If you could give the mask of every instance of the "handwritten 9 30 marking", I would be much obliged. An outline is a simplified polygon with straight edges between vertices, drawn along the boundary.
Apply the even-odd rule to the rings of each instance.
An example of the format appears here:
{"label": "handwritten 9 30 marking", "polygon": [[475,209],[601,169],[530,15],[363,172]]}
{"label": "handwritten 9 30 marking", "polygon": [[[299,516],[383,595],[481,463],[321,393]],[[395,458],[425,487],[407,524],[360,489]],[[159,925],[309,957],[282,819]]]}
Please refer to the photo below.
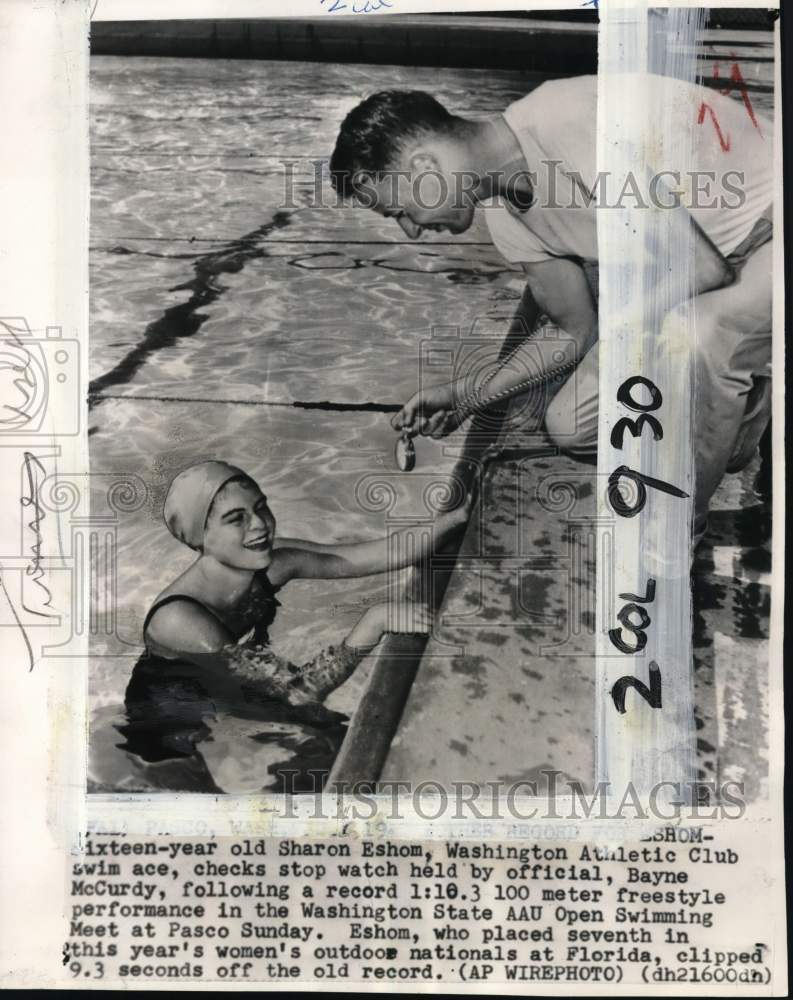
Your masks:
{"label": "handwritten 9 30 marking", "polygon": [[[642,376],[631,376],[620,385],[616,399],[627,409],[640,413],[638,418],[621,417],[614,426],[611,435],[611,446],[622,450],[625,432],[629,431],[633,437],[639,437],[646,427],[651,430],[655,442],[663,439],[663,428],[659,419],[649,414],[661,408],[664,398],[655,383]],[[645,506],[649,488],[664,492],[679,499],[690,496],[677,487],[621,465],[611,473],[608,483],[608,495],[610,504],[618,516],[627,518],[637,516]],[[653,604],[656,594],[656,579],[648,578],[644,595],[629,593],[618,594],[626,602],[617,615],[620,626],[609,630],[609,641],[623,654],[634,655],[642,651],[647,643],[647,630],[652,620],[644,605]],[[626,713],[625,702],[627,690],[632,687],[654,709],[662,708],[662,680],[660,668],[654,660],[649,662],[649,686],[631,674],[618,679],[612,687],[611,694],[615,707],[620,714]],[[632,504],[621,493],[619,482],[624,479],[632,480],[636,487],[636,497]],[[639,403],[632,395],[633,388],[642,384],[650,393],[650,402]],[[625,641],[624,632],[630,633],[634,639],[634,645]]]}

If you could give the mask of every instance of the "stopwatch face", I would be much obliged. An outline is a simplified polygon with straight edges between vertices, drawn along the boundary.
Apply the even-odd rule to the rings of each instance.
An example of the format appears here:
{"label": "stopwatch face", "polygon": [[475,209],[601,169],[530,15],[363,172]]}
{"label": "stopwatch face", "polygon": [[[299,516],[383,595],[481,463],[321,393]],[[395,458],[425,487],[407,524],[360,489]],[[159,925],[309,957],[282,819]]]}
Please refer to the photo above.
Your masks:
{"label": "stopwatch face", "polygon": [[415,465],[415,449],[412,438],[405,436],[399,438],[395,447],[395,456],[397,465],[401,471],[409,471],[413,469]]}

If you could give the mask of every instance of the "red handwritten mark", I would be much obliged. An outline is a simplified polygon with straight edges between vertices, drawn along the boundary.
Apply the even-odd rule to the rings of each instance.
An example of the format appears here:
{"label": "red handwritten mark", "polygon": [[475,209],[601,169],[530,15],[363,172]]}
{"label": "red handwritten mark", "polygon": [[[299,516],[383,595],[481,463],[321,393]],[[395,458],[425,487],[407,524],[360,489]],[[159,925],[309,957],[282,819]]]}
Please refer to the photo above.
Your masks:
{"label": "red handwritten mark", "polygon": [[[736,89],[739,91],[750,119],[762,138],[763,134],[755,115],[746,84],[742,75],[738,62],[736,60],[732,65],[729,79],[733,82],[724,88],[720,89],[720,93],[725,96],[729,95]],[[719,65],[717,61],[714,65],[714,79],[719,79]],[[735,58],[734,53],[730,55]]]}
{"label": "red handwritten mark", "polygon": [[[760,135],[764,138],[762,131],[755,115],[746,84],[737,61],[732,64],[729,78],[731,82],[725,87],[719,89],[719,93],[725,96],[732,94],[734,90],[738,89],[750,119]],[[731,136],[723,134],[716,115],[710,105],[703,101],[700,106],[698,114],[697,123],[701,125],[704,121],[706,114],[709,114],[717,133],[721,148],[726,152],[731,149]],[[721,80],[719,62],[715,61],[713,69],[713,80]],[[730,55],[735,58],[734,52]]]}
{"label": "red handwritten mark", "polygon": [[711,106],[703,101],[700,106],[697,120],[697,124],[701,125],[704,121],[707,112],[709,113],[714,126],[716,130],[720,145],[723,151],[728,152],[731,147],[731,141],[729,135],[725,136],[722,132],[716,115]]}

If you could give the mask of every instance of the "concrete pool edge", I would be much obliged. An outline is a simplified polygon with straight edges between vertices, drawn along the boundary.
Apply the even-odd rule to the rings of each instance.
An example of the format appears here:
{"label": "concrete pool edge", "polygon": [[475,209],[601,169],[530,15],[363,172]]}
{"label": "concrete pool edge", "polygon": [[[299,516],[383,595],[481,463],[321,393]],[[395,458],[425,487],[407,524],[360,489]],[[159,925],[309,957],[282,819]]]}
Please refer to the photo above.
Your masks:
{"label": "concrete pool edge", "polygon": [[562,72],[575,59],[585,72],[596,71],[597,28],[596,14],[589,20],[565,21],[487,16],[437,16],[400,13],[396,16],[358,17],[271,18],[262,20],[142,21],[126,22],[102,21],[91,24],[91,53],[97,55],[289,60],[324,62],[442,66],[446,67],[516,69],[545,73]]}

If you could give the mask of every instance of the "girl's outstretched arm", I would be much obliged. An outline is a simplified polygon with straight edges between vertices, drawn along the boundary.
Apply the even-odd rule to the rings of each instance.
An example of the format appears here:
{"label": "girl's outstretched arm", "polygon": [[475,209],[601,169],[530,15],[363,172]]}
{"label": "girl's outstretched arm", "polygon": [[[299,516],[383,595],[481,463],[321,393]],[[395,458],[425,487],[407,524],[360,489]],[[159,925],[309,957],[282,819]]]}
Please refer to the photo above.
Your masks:
{"label": "girl's outstretched arm", "polygon": [[431,533],[425,532],[417,533],[412,527],[395,531],[392,535],[368,541],[349,543],[323,544],[297,539],[283,539],[277,541],[268,575],[272,583],[279,586],[291,579],[307,578],[324,579],[359,577],[403,568],[417,563],[442,546],[452,534],[467,523],[473,498],[469,493],[464,503],[454,510],[438,515],[434,521]]}
{"label": "girl's outstretched arm", "polygon": [[268,646],[237,644],[223,626],[204,610],[186,602],[176,601],[155,613],[147,634],[162,646],[204,668],[217,677],[230,676],[235,678],[251,696],[298,705],[320,702],[351,675],[363,657],[370,652],[387,631],[428,632],[431,625],[431,617],[425,607],[407,602],[383,603],[370,606],[340,645],[327,648],[303,664],[295,664],[277,654]]}

